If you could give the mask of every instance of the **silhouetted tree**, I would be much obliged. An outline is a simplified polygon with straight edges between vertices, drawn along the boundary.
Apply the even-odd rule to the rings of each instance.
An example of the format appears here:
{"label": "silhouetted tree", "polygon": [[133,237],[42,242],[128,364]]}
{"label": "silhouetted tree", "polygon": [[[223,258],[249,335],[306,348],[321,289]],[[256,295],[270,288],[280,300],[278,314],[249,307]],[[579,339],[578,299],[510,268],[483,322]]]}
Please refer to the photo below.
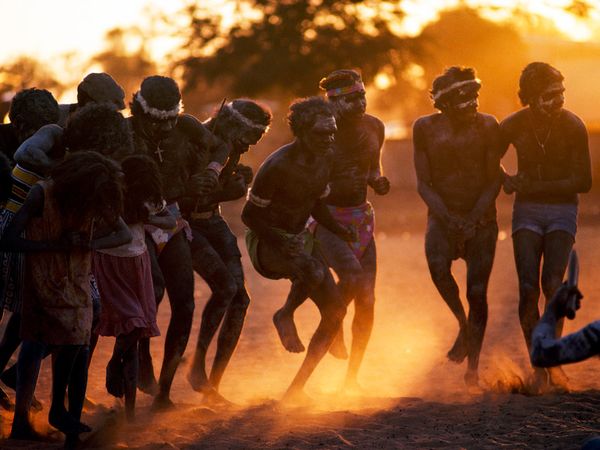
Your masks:
{"label": "silhouetted tree", "polygon": [[[143,78],[156,73],[156,65],[152,60],[144,44],[144,33],[136,27],[129,28],[115,28],[108,31],[105,36],[105,50],[98,54],[92,57],[91,62],[98,64],[102,67],[102,70],[110,74],[123,88],[126,94],[126,103],[128,103],[133,92],[137,91]],[[132,43],[137,44],[130,48]]]}
{"label": "silhouetted tree", "polygon": [[203,81],[225,83],[231,95],[261,95],[277,93],[298,96],[315,94],[318,81],[324,74],[341,67],[359,67],[366,82],[370,82],[384,65],[399,73],[404,65],[419,50],[415,40],[401,37],[393,32],[392,27],[404,14],[398,2],[383,1],[331,0],[241,0],[236,3],[236,19],[230,29],[223,29],[221,16],[197,5],[190,5],[186,11],[189,21],[189,35],[182,49],[188,56],[177,64],[183,68],[183,77],[186,88],[191,89]]}

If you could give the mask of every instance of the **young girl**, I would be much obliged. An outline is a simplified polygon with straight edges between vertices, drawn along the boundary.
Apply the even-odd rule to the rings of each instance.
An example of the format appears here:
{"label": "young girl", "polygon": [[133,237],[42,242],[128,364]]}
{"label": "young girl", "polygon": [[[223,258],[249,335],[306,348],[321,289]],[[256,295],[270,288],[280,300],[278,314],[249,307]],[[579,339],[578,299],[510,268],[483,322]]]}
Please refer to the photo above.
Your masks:
{"label": "young girl", "polygon": [[93,270],[102,300],[102,310],[99,323],[95,332],[102,336],[117,336],[112,357],[107,366],[106,373],[106,386],[109,393],[117,397],[125,396],[126,417],[130,420],[134,418],[135,402],[138,373],[138,340],[143,337],[159,336],[159,331],[156,322],[156,307],[151,272],[151,263],[144,236],[144,224],[148,223],[159,227],[170,228],[175,227],[175,218],[171,216],[159,217],[153,213],[164,204],[162,197],[160,175],[157,167],[153,160],[145,156],[137,155],[126,158],[122,163],[122,169],[124,173],[124,217],[133,237],[131,242],[116,248],[101,250],[94,253],[93,262]]}
{"label": "young girl", "polygon": [[[42,358],[47,350],[54,353],[53,365],[52,404],[49,413],[49,423],[67,435],[67,445],[76,441],[79,433],[90,429],[79,421],[87,384],[87,360],[92,320],[92,305],[90,293],[91,250],[118,246],[131,240],[131,236],[120,215],[122,204],[121,172],[117,164],[97,153],[81,152],[68,157],[50,172],[50,178],[33,186],[23,204],[6,230],[0,243],[0,249],[5,251],[32,252],[26,256],[26,278],[22,309],[21,333],[23,344],[18,360],[15,414],[11,436],[15,438],[28,438],[34,435],[28,420],[28,413]],[[92,239],[95,226],[101,220],[118,231],[103,237]],[[68,385],[68,411],[65,407],[65,395]],[[20,236],[25,231],[26,239]]]}

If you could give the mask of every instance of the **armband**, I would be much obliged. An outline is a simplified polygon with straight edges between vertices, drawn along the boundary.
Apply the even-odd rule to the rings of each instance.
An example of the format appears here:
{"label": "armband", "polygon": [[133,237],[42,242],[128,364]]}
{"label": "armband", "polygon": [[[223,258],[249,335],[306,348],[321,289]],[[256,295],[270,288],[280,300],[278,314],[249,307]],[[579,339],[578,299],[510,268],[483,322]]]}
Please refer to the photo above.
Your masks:
{"label": "armband", "polygon": [[263,199],[253,194],[251,190],[250,190],[247,195],[247,201],[260,208],[264,208],[268,207],[271,203],[271,200],[267,199]]}

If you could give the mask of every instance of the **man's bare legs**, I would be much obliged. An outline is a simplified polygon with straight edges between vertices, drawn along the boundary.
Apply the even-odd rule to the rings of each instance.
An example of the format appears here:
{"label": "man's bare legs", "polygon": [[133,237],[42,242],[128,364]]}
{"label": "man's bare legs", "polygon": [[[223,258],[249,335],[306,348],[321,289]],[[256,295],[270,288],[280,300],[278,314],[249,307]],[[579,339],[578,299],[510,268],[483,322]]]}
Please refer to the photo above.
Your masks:
{"label": "man's bare legs", "polygon": [[450,360],[459,363],[465,359],[468,353],[467,338],[468,329],[466,313],[459,296],[459,288],[451,272],[452,256],[449,238],[446,229],[435,218],[429,217],[425,240],[425,249],[426,257],[432,279],[438,291],[458,321],[459,328],[459,332],[454,344],[447,355]]}
{"label": "man's bare legs", "polygon": [[[551,299],[555,291],[562,282],[574,240],[572,235],[563,231],[555,231],[542,236],[530,230],[519,230],[513,234],[513,243],[516,266],[519,279],[519,313],[521,325],[528,349],[531,349],[531,336],[534,328],[540,317],[539,309],[540,285],[540,267],[543,254],[543,260],[541,281],[546,303]],[[557,367],[549,371],[551,379],[548,380],[545,369],[535,369],[536,383],[541,388],[549,381],[557,385],[565,388],[568,381],[561,368]],[[562,319],[557,325],[557,335],[561,334],[564,321]]]}
{"label": "man's bare legs", "polygon": [[270,272],[288,274],[290,278],[294,277],[298,294],[307,291],[310,297],[317,306],[321,315],[321,320],[311,339],[307,349],[306,357],[289,387],[284,397],[285,401],[294,402],[302,400],[304,396],[303,389],[306,382],[329,348],[343,320],[346,309],[344,303],[331,274],[323,262],[312,256],[304,254],[291,258],[283,254],[280,249],[261,241],[258,248],[259,259],[264,270]]}
{"label": "man's bare legs", "polygon": [[468,357],[468,367],[465,377],[466,384],[475,387],[478,383],[478,371],[479,359],[488,317],[487,290],[494,259],[498,232],[498,226],[493,222],[478,229],[474,237],[466,242],[465,253],[465,259],[467,267],[467,300],[469,305],[467,343]]}

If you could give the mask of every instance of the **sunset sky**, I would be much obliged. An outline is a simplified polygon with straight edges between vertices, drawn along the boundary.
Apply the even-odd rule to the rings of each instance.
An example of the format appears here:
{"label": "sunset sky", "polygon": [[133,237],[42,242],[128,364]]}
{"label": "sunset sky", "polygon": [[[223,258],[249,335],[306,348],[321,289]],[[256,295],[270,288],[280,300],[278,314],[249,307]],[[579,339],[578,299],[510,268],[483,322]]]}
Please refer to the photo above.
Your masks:
{"label": "sunset sky", "polygon": [[[173,15],[190,1],[182,0],[163,1],[157,0],[105,0],[101,1],[83,0],[74,1],[68,0],[0,0],[0,6],[4,20],[0,32],[2,47],[1,60],[11,59],[20,54],[27,54],[43,60],[51,61],[54,56],[70,52],[77,52],[80,56],[92,54],[102,49],[104,32],[114,27],[135,25],[145,29],[149,23],[149,11],[158,11]],[[417,34],[424,25],[436,19],[440,10],[463,4],[469,6],[484,6],[488,8],[487,16],[496,19],[508,19],[516,7],[534,13],[551,20],[569,39],[585,41],[600,38],[600,0],[588,1],[593,6],[589,20],[580,20],[564,12],[561,7],[571,4],[573,0],[403,0],[407,17],[397,28],[408,34]],[[159,58],[168,52],[177,42],[165,35],[162,39],[152,42],[152,53]],[[225,20],[236,2],[224,0],[202,0],[202,5],[212,5],[215,11],[224,14]]]}

